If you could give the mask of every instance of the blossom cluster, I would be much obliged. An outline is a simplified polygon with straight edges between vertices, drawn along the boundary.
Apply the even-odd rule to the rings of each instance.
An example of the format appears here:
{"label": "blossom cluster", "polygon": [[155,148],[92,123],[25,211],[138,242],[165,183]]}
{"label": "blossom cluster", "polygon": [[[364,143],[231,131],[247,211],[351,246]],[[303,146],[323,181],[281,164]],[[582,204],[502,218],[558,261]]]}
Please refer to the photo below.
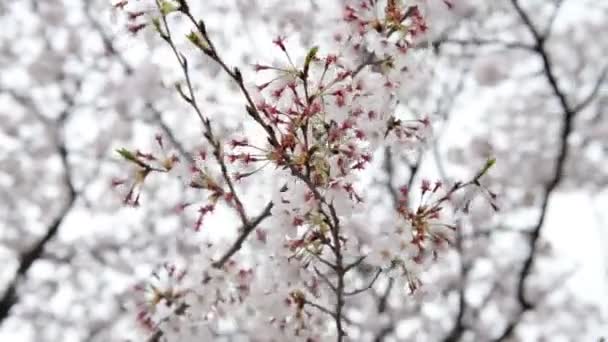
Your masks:
{"label": "blossom cluster", "polygon": [[[345,6],[332,41],[335,50],[325,52],[314,46],[301,58],[292,55],[283,36],[272,41],[285,62],[281,65],[255,64],[254,69],[262,83],[247,82],[240,70],[227,65],[207,32],[203,21],[195,20],[186,1],[156,0],[157,12],[150,24],[172,48],[184,73],[187,87],[177,87],[182,98],[199,114],[210,152],[199,155],[186,185],[192,189],[206,191],[209,195],[199,209],[195,227],[198,232],[204,224],[203,218],[221,204],[235,210],[242,223],[237,241],[233,244],[210,242],[201,247],[201,254],[182,272],[169,265],[141,288],[138,320],[152,335],[178,341],[209,339],[227,332],[262,341],[306,341],[345,340],[350,320],[345,313],[345,298],[370,289],[381,274],[403,280],[403,287],[414,293],[420,286],[419,275],[438,252],[446,248],[456,227],[444,221],[440,214],[452,194],[467,185],[479,186],[478,180],[488,167],[471,182],[457,184],[444,191],[441,183],[422,182],[420,204],[410,206],[407,188],[403,187],[389,226],[382,227],[371,245],[359,241],[351,226],[359,213],[370,211],[364,193],[358,186],[362,171],[370,166],[375,152],[385,146],[404,149],[416,148],[428,138],[431,123],[428,118],[406,120],[398,115],[397,93],[402,86],[403,75],[411,72],[410,52],[429,29],[419,5],[400,1],[355,1]],[[204,56],[219,64],[239,87],[247,103],[246,115],[264,131],[264,137],[241,135],[223,143],[217,139],[209,120],[201,112],[192,89],[187,61],[176,49],[166,15],[183,15],[193,24],[192,33],[186,36]],[[238,194],[238,183],[245,178],[270,174],[276,185],[266,211],[256,218],[250,218]],[[160,158],[122,149],[119,153],[137,168],[125,202],[139,205],[139,195],[133,195],[151,172],[170,172],[177,160],[173,157]],[[356,268],[365,264],[378,270],[367,288],[358,289],[346,281]],[[244,243],[256,253],[244,259],[237,255]],[[131,20],[139,20],[140,15],[130,13]],[[125,7],[129,1],[122,0],[119,7]],[[149,24],[138,22],[138,30]],[[159,168],[149,164],[160,161]]]}

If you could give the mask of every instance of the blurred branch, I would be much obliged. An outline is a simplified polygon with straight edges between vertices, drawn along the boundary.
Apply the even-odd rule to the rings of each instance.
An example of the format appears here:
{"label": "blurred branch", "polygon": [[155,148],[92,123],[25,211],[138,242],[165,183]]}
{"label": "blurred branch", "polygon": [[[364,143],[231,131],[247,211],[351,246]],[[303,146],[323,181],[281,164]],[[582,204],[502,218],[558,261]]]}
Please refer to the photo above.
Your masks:
{"label": "blurred branch", "polygon": [[[399,197],[398,193],[393,184],[394,176],[394,165],[392,159],[392,152],[390,147],[385,147],[384,152],[384,162],[383,167],[385,171],[387,176],[386,187],[391,197],[393,203],[393,207],[397,205],[399,201]],[[410,183],[412,178],[414,177],[410,177]]]}
{"label": "blurred branch", "polygon": [[[468,284],[467,279],[473,263],[465,260],[465,251],[464,249],[465,237],[461,228],[456,230],[456,242],[455,246],[459,260],[459,281],[457,290],[458,294],[458,308],[453,327],[443,341],[446,342],[458,342],[466,330],[464,323],[464,316],[467,310],[467,304],[465,296]],[[470,67],[466,67],[460,75],[457,84],[452,92],[447,91],[447,96],[440,98],[437,104],[437,112],[442,113],[441,116],[447,120],[452,111],[455,100],[459,94],[463,92],[465,76]],[[441,158],[437,139],[434,139],[431,147],[435,163],[441,179],[445,184],[449,181],[446,169]]]}
{"label": "blurred branch", "polygon": [[575,116],[583,107],[579,106],[575,107],[570,106],[565,93],[561,88],[555,75],[554,67],[550,60],[549,53],[546,49],[545,44],[547,37],[540,34],[538,30],[532,22],[528,14],[521,6],[518,0],[511,0],[512,5],[522,21],[535,40],[535,51],[542,61],[544,75],[554,95],[557,99],[562,111],[562,128],[559,136],[558,151],[553,173],[545,185],[541,201],[540,213],[530,235],[529,242],[529,249],[518,277],[517,292],[517,298],[520,310],[495,341],[504,341],[510,338],[519,324],[525,312],[534,308],[535,304],[526,298],[525,292],[527,280],[531,274],[537,251],[539,245],[538,241],[546,218],[549,199],[564,176],[565,163],[568,156],[568,138],[572,130]]}
{"label": "blurred branch", "polygon": [[499,283],[493,280],[492,286],[488,292],[481,301],[480,305],[471,309],[471,322],[479,322],[482,312],[487,306],[491,301],[494,296],[500,289]]}
{"label": "blurred branch", "polygon": [[382,272],[382,269],[379,268],[376,272],[373,277],[370,281],[367,286],[351,291],[347,291],[343,294],[346,296],[351,296],[359,294],[365,292],[370,289],[371,289],[374,284]]}
{"label": "blurred branch", "polygon": [[467,304],[465,295],[468,283],[467,278],[472,266],[472,263],[465,260],[464,249],[464,240],[462,230],[458,228],[456,235],[456,242],[455,246],[459,256],[459,274],[458,299],[458,309],[454,325],[447,336],[442,340],[445,342],[458,342],[466,330],[464,323],[464,316],[468,306]]}
{"label": "blurred branch", "polygon": [[598,94],[602,84],[606,81],[606,78],[608,74],[608,66],[605,66],[601,72],[599,78],[598,78],[589,94],[578,104],[574,107],[573,111],[577,113],[583,110],[596,98]]}
{"label": "blurred branch", "polygon": [[[388,305],[387,307],[388,298],[391,292],[394,285],[394,278],[389,278],[389,281],[380,299],[377,307],[379,315],[387,311]],[[383,328],[379,332],[374,339],[374,342],[382,342],[389,334],[393,332],[396,326],[397,322],[391,322]]]}
{"label": "blurred branch", "polygon": [[531,228],[523,229],[517,229],[510,227],[500,226],[490,228],[488,229],[478,230],[464,236],[468,239],[473,239],[487,237],[491,236],[491,235],[499,233],[518,234],[525,236],[532,235]]}
{"label": "blurred branch", "polygon": [[[10,315],[10,311],[14,305],[18,303],[19,299],[17,293],[17,288],[20,280],[25,277],[34,262],[41,258],[48,243],[56,236],[63,221],[73,207],[77,197],[77,192],[74,186],[72,178],[72,171],[68,159],[68,154],[63,135],[63,127],[70,113],[75,105],[75,101],[73,96],[68,96],[65,92],[63,98],[67,101],[67,106],[60,114],[53,128],[47,126],[47,128],[52,135],[56,143],[57,153],[60,159],[63,170],[63,181],[66,192],[66,202],[61,210],[52,222],[47,227],[43,236],[28,250],[22,253],[19,257],[19,264],[16,273],[0,299],[0,324]],[[35,112],[35,116],[39,117],[44,117],[34,108],[32,102],[21,103],[25,105],[31,110]],[[77,92],[79,91],[81,82],[77,82],[78,87]],[[43,120],[42,124],[48,124],[47,120]]]}
{"label": "blurred branch", "polygon": [[514,41],[513,42],[500,40],[501,39],[486,39],[480,38],[462,39],[454,38],[442,37],[430,43],[435,50],[439,50],[443,45],[453,45],[465,47],[474,46],[478,47],[483,46],[496,46],[501,47],[507,49],[515,49],[531,51],[534,50],[534,46],[528,45],[520,42]]}
{"label": "blurred branch", "polygon": [[240,229],[240,233],[238,237],[230,248],[224,253],[220,259],[213,264],[215,268],[220,268],[237,252],[241,249],[242,245],[252,231],[266,218],[271,215],[271,210],[273,206],[273,202],[268,202],[262,213],[261,213],[247,224]]}
{"label": "blurred branch", "polygon": [[519,0],[511,0],[512,5],[520,18],[528,30],[532,35],[534,39],[535,49],[537,49],[544,44],[545,38],[538,30],[534,24],[531,20],[527,12],[523,9],[519,3]]}
{"label": "blurred branch", "polygon": [[547,26],[544,31],[542,35],[546,37],[549,36],[553,27],[553,25],[565,0],[555,0],[555,7],[550,16]]}

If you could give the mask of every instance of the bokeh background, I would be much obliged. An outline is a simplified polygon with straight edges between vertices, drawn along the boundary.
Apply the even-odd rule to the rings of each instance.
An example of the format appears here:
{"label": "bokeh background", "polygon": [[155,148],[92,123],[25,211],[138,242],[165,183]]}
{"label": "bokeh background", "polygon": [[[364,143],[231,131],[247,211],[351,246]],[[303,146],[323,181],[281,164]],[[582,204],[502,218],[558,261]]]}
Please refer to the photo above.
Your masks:
{"label": "bokeh background", "polygon": [[[400,94],[400,111],[413,117],[428,115],[433,119],[434,138],[422,150],[382,150],[375,155],[377,172],[369,174],[369,193],[380,204],[390,201],[390,190],[404,184],[416,184],[422,179],[465,180],[492,156],[498,161],[484,183],[499,194],[499,214],[479,205],[462,221],[456,244],[426,277],[430,295],[420,303],[391,293],[392,282],[380,282],[357,306],[367,308],[364,315],[376,318],[374,324],[360,323],[371,341],[596,341],[608,336],[608,112],[608,2],[593,0],[432,0],[416,1],[430,18],[431,34],[415,48],[407,90]],[[162,134],[185,162],[203,143],[198,119],[174,92],[179,73],[168,49],[149,27],[133,35],[128,28],[133,23],[108,0],[2,0],[0,8],[0,341],[110,341],[139,340],[133,334],[134,314],[129,305],[132,285],[162,262],[186,257],[197,247],[184,231],[192,228],[193,214],[175,212],[175,205],[191,196],[180,191],[180,180],[169,177],[146,184],[145,201],[138,209],[124,207],[110,180],[126,172],[113,150],[120,147],[152,149],[156,133]],[[271,63],[279,59],[270,41],[277,35],[286,36],[291,52],[302,55],[314,44],[324,48],[345,1],[232,0],[228,1],[190,1],[192,9],[202,20],[231,65],[239,65],[247,77],[253,77],[252,63]],[[192,49],[184,38],[179,46],[189,56],[201,102],[222,137],[245,127],[242,98],[218,67]],[[236,231],[230,216],[220,213],[208,222],[204,233],[230,237]],[[246,185],[248,200],[254,204],[273,180],[259,179]],[[152,2],[131,0],[126,11],[146,10]]]}

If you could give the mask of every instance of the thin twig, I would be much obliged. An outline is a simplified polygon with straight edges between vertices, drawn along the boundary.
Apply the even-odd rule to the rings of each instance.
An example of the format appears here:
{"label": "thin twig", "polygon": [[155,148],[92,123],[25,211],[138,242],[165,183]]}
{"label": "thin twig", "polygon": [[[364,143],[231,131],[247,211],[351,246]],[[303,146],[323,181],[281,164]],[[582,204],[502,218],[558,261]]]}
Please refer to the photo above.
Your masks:
{"label": "thin twig", "polygon": [[362,288],[351,291],[348,291],[343,294],[346,296],[353,296],[364,292],[372,288],[378,278],[382,272],[382,268],[379,268],[376,272],[374,276],[368,284],[368,285]]}

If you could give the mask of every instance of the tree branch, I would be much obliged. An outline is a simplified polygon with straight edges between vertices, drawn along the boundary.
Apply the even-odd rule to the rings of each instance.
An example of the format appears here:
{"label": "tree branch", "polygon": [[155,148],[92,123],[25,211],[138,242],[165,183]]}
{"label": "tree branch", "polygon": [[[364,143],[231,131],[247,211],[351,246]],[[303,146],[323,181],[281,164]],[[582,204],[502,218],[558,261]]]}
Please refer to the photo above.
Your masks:
{"label": "tree branch", "polygon": [[[73,184],[71,170],[68,159],[68,153],[63,139],[58,132],[54,132],[57,145],[57,152],[60,158],[64,173],[63,180],[66,189],[67,200],[60,212],[47,228],[45,234],[28,250],[22,253],[19,258],[19,264],[16,273],[0,299],[0,324],[8,317],[13,306],[18,303],[19,299],[17,293],[17,289],[19,281],[26,276],[33,263],[42,257],[47,244],[56,236],[63,221],[73,207],[77,197],[77,193]],[[61,129],[75,103],[72,97],[70,98],[67,106],[60,115],[56,123]]]}
{"label": "tree branch", "polygon": [[222,256],[218,261],[214,262],[213,266],[217,268],[221,268],[228,260],[242,248],[242,245],[249,235],[263,220],[271,215],[271,210],[273,206],[273,202],[268,202],[263,210],[257,217],[250,221],[248,225],[244,226],[240,229],[241,232],[239,236],[232,245]]}
{"label": "tree branch", "polygon": [[517,293],[517,299],[521,309],[519,314],[508,324],[502,333],[495,341],[497,342],[504,341],[511,337],[521,320],[523,313],[533,308],[535,304],[530,301],[526,298],[525,291],[527,281],[532,271],[532,267],[534,263],[538,247],[538,242],[546,217],[549,200],[552,194],[564,176],[563,173],[568,154],[568,138],[573,128],[573,122],[577,111],[569,105],[566,95],[560,87],[544,43],[547,37],[541,36],[536,28],[531,21],[528,15],[519,4],[518,0],[511,0],[512,4],[522,20],[524,24],[531,33],[535,40],[536,52],[542,60],[543,68],[543,73],[554,95],[557,99],[563,112],[562,123],[562,128],[559,137],[559,146],[553,174],[545,185],[541,201],[540,213],[530,235],[529,242],[529,250],[524,260],[523,266],[518,276]]}

